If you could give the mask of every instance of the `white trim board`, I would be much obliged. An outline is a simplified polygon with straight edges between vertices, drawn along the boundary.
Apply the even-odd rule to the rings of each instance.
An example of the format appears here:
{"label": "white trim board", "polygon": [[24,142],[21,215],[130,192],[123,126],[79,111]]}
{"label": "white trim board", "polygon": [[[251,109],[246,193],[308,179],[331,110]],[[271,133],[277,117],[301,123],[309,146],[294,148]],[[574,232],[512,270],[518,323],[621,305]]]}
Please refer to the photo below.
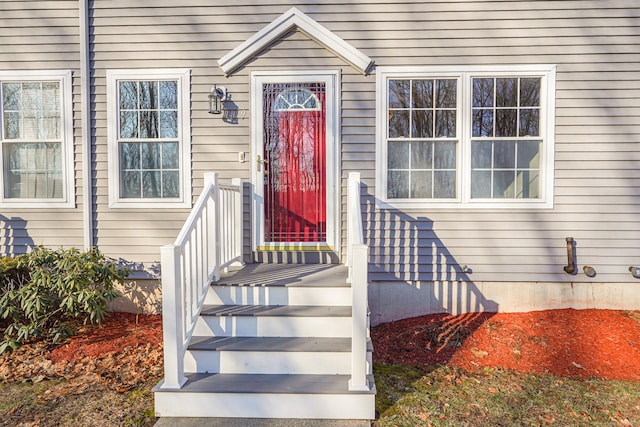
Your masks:
{"label": "white trim board", "polygon": [[[36,199],[16,198],[8,198],[4,196],[4,192],[0,193],[0,205],[3,209],[20,208],[75,208],[75,180],[76,172],[74,166],[74,149],[75,143],[74,136],[73,115],[72,70],[43,70],[9,71],[1,70],[0,75],[0,82],[5,81],[25,82],[30,81],[38,82],[53,81],[60,83],[61,132],[60,137],[63,159],[62,163],[63,197],[55,199],[40,198]],[[0,143],[0,189],[4,189],[4,159]],[[0,132],[2,132],[2,120],[0,116]],[[14,141],[19,143],[28,141]],[[3,142],[9,143],[10,139]],[[0,141],[3,139],[0,133]]]}
{"label": "white trim board", "polygon": [[[109,208],[191,208],[192,203],[191,180],[191,136],[190,83],[191,69],[125,69],[107,70],[107,129],[108,151],[109,203]],[[123,80],[141,81],[146,79],[153,80],[176,80],[178,87],[178,109],[179,113],[178,124],[178,137],[174,139],[179,141],[180,177],[180,197],[163,199],[147,198],[128,199],[120,197],[120,160],[118,148],[118,129],[119,123],[117,82]],[[161,142],[161,140],[149,139],[150,142]]]}
{"label": "white trim board", "polygon": [[[434,66],[385,66],[376,68],[376,183],[376,202],[379,207],[386,209],[400,209],[406,211],[422,211],[426,209],[553,209],[554,183],[555,110],[555,82],[556,66],[548,64],[532,64],[528,65]],[[541,197],[534,199],[471,199],[471,167],[470,130],[472,77],[486,77],[522,77],[533,76],[542,78],[541,95],[541,123],[540,138],[544,141],[541,153],[540,183]],[[387,146],[386,135],[388,123],[387,112],[388,90],[387,81],[394,79],[411,79],[413,78],[445,78],[458,80],[457,108],[458,112],[457,127],[458,148],[456,158],[456,197],[449,199],[387,199]]]}
{"label": "white trim board", "polygon": [[282,37],[292,29],[296,28],[301,31],[350,64],[364,75],[368,74],[373,67],[374,63],[370,58],[328,29],[295,7],[292,7],[275,20],[263,28],[241,44],[220,58],[218,62],[226,77],[267,47]]}

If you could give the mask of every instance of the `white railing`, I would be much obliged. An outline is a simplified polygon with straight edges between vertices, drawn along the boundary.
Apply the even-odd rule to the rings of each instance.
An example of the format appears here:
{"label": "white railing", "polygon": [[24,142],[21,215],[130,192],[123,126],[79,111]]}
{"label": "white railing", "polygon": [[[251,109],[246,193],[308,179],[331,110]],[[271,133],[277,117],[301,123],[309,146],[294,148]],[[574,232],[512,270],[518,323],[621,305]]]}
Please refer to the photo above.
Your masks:
{"label": "white railing", "polygon": [[183,361],[185,352],[205,298],[210,282],[219,279],[220,271],[235,263],[242,262],[242,182],[238,179],[234,179],[231,185],[220,184],[216,173],[205,173],[204,188],[174,243],[161,248],[164,356],[164,378],[163,389],[179,389],[186,381]]}
{"label": "white railing", "polygon": [[347,203],[347,257],[346,264],[348,268],[348,280],[351,284],[352,294],[352,325],[351,378],[349,382],[349,391],[369,391],[369,385],[367,370],[367,342],[369,334],[368,297],[367,287],[368,283],[368,246],[364,243],[361,204],[360,174],[356,172],[350,172],[348,180]]}

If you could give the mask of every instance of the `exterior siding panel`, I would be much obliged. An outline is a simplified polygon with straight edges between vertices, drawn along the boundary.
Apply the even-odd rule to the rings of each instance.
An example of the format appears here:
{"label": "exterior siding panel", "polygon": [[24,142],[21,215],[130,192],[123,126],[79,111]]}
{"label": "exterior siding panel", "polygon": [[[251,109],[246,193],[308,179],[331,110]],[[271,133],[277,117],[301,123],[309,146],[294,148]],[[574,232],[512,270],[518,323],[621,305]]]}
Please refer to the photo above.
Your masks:
{"label": "exterior siding panel", "polygon": [[[365,236],[372,249],[371,279],[397,283],[440,280],[479,282],[634,282],[626,267],[637,264],[640,253],[640,175],[638,171],[640,131],[640,62],[638,58],[640,8],[635,0],[605,2],[593,0],[535,1],[397,1],[376,0],[303,2],[247,0],[227,6],[204,0],[103,0],[91,3],[92,95],[96,244],[109,255],[152,266],[159,261],[159,246],[173,241],[189,209],[116,209],[109,207],[106,71],[116,69],[190,68],[190,80],[191,158],[191,199],[197,198],[205,172],[218,171],[224,181],[237,177],[251,181],[251,162],[238,163],[238,152],[251,153],[250,104],[250,75],[251,71],[341,69],[340,163],[343,195],[349,171],[361,172],[364,184]],[[376,74],[364,76],[303,33],[292,31],[227,78],[215,62],[294,5],[383,66],[448,66],[453,72],[463,66],[545,64],[557,64],[556,84],[554,205],[552,209],[444,209],[427,206],[402,212],[382,209],[376,204]],[[4,2],[0,6],[0,43],[10,48],[0,51],[0,69],[77,68],[77,2]],[[231,124],[207,113],[207,96],[213,83],[228,87],[233,105],[246,116]],[[561,267],[566,264],[565,236],[577,239],[578,266],[591,265],[599,272],[595,279],[564,274]],[[43,235],[57,226],[39,211],[23,213],[29,232],[46,244],[57,244],[53,236]],[[60,217],[66,228],[81,227],[80,210],[68,210]],[[79,133],[76,129],[76,158],[82,153]],[[80,160],[76,160],[76,177],[80,177]],[[74,96],[80,88],[74,74]],[[76,178],[78,203],[81,182]],[[466,264],[471,272],[461,271]]]}
{"label": "exterior siding panel", "polygon": [[[4,1],[0,3],[0,71],[12,71],[19,75],[19,71],[72,71],[72,81],[73,115],[78,115],[80,105],[77,96],[79,92],[79,56],[78,1]],[[0,207],[0,255],[14,255],[26,252],[32,247],[40,245],[55,247],[83,247],[81,157],[82,149],[82,136],[74,124],[74,170],[70,172],[74,176],[75,198],[75,208],[58,208],[51,210],[40,208],[19,208],[4,206]]]}
{"label": "exterior siding panel", "polygon": [[[592,265],[598,270],[597,281],[626,282],[633,281],[626,268],[634,263],[639,252],[633,243],[637,238],[637,168],[636,143],[640,133],[635,106],[638,85],[637,62],[632,56],[639,30],[633,20],[638,10],[599,10],[601,5],[590,3],[591,10],[580,9],[586,3],[564,2],[566,9],[557,10],[555,2],[500,2],[505,17],[493,11],[488,15],[429,10],[429,17],[412,13],[413,24],[405,21],[403,16],[390,13],[377,29],[380,40],[367,40],[375,49],[363,48],[380,65],[450,65],[453,70],[456,65],[553,63],[558,65],[556,119],[555,208],[551,211],[484,211],[472,209],[447,210],[427,208],[403,213],[380,211],[374,202],[375,183],[372,179],[374,165],[364,162],[367,151],[365,138],[361,149],[343,148],[343,169],[363,171],[368,195],[366,219],[373,259],[370,279],[388,281],[443,280],[437,269],[450,272],[445,280],[525,282],[547,281],[556,282],[589,281],[584,275],[568,276],[561,269],[566,264],[565,237],[572,236],[579,242],[577,250],[580,265]],[[432,246],[447,250],[440,261],[425,259],[425,255],[433,255]],[[517,12],[523,4],[549,7],[549,11]],[[496,3],[474,2],[467,10],[479,5],[492,9]],[[469,265],[474,273],[459,275],[462,265]],[[359,121],[354,133],[367,133]],[[345,29],[357,41],[364,37]],[[352,131],[345,124],[342,139]],[[598,24],[593,19],[594,15],[604,17]],[[428,26],[428,31],[412,27],[418,25]]]}

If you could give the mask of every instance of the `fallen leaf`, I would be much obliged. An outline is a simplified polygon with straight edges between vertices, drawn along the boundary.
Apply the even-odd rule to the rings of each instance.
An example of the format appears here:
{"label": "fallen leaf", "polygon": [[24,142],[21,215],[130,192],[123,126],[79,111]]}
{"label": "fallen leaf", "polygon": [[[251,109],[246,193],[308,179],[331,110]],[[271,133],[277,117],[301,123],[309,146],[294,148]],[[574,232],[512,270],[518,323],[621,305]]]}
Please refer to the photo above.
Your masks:
{"label": "fallen leaf", "polygon": [[15,406],[4,413],[3,414],[4,417],[7,417],[13,414],[19,410],[24,406],[24,403],[22,403],[15,405]]}
{"label": "fallen leaf", "polygon": [[556,420],[554,416],[550,414],[543,414],[545,415],[541,415],[540,418],[542,422],[543,425],[550,425],[554,424]]}
{"label": "fallen leaf", "polygon": [[488,356],[489,353],[486,351],[475,348],[472,348],[471,351],[474,356],[481,359],[487,356]]}
{"label": "fallen leaf", "polygon": [[42,381],[46,378],[45,377],[44,375],[40,375],[33,377],[30,379],[34,384]]}

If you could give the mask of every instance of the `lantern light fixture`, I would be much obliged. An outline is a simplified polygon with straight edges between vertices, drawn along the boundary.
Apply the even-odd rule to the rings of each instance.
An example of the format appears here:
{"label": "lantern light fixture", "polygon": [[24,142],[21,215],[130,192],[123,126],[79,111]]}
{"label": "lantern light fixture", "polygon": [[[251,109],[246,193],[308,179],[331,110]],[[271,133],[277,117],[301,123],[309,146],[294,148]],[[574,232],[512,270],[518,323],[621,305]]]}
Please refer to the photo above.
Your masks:
{"label": "lantern light fixture", "polygon": [[217,87],[215,84],[211,89],[209,96],[208,94],[209,102],[209,114],[220,114],[224,108],[224,103],[227,99],[227,89],[223,87]]}

